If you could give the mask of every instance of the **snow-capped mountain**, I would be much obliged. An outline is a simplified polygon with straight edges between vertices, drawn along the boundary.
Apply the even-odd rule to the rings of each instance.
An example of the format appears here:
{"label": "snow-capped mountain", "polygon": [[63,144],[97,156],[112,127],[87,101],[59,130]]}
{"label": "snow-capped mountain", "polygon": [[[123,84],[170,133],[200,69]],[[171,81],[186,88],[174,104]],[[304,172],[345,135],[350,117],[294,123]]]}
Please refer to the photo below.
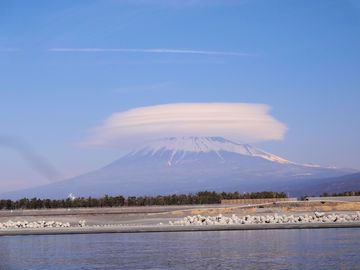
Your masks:
{"label": "snow-capped mountain", "polygon": [[41,197],[66,197],[71,193],[77,196],[101,196],[105,194],[140,195],[146,195],[195,192],[202,190],[229,191],[237,191],[241,192],[266,190],[281,191],[290,191],[295,184],[297,187],[303,183],[313,182],[312,179],[324,178],[345,175],[348,171],[296,163],[258,149],[247,144],[242,144],[220,137],[182,137],[178,138],[166,138],[149,142],[112,163],[100,169],[77,177],[52,184],[8,194],[9,198],[30,197],[34,196]]}
{"label": "snow-capped mountain", "polygon": [[179,137],[181,138],[171,137],[173,138],[168,138],[152,141],[148,143],[136,150],[130,153],[130,155],[161,155],[167,152],[170,153],[170,158],[167,163],[171,166],[172,164],[176,164],[185,159],[187,154],[192,153],[215,153],[221,161],[225,162],[226,161],[220,153],[225,152],[236,153],[244,156],[257,157],[283,164],[295,164],[289,161],[261,150],[255,148],[248,144],[241,144],[219,137]]}

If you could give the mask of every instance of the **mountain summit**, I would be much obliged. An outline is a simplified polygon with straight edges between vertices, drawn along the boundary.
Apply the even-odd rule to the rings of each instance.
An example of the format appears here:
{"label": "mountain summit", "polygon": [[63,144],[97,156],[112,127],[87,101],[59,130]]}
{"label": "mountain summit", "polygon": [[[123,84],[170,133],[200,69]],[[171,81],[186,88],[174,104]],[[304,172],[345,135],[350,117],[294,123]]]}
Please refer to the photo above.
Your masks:
{"label": "mountain summit", "polygon": [[242,144],[220,137],[173,137],[151,141],[110,164],[98,170],[66,180],[48,185],[7,194],[9,198],[35,197],[65,198],[70,193],[79,196],[101,196],[105,194],[142,195],[148,195],[195,192],[203,190],[248,192],[268,190],[279,191],[289,191],[297,189],[307,183],[314,183],[313,179],[332,177],[348,174],[347,171],[311,165],[298,164],[258,149],[247,144]]}
{"label": "mountain summit", "polygon": [[266,160],[284,164],[293,164],[293,163],[280,157],[271,154],[255,148],[248,144],[242,144],[220,137],[172,137],[153,141],[148,143],[136,150],[130,153],[130,155],[148,155],[152,156],[159,155],[170,154],[170,158],[167,163],[171,166],[173,164],[177,164],[186,159],[187,154],[196,153],[215,153],[222,162],[226,162],[226,159],[222,155],[222,153],[226,152],[238,154],[245,156],[262,158]]}

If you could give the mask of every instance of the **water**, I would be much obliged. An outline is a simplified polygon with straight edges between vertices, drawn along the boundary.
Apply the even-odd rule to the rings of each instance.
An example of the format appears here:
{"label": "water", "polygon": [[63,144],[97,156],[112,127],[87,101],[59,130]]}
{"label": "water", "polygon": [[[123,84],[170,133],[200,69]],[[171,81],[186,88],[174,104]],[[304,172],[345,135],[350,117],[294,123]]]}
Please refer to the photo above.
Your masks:
{"label": "water", "polygon": [[206,269],[314,269],[360,269],[360,229],[355,228],[351,229],[280,230],[246,231],[201,232],[163,233],[109,234],[40,236],[26,236],[0,237],[0,269],[25,269],[29,270],[34,269],[60,270],[65,269]]}

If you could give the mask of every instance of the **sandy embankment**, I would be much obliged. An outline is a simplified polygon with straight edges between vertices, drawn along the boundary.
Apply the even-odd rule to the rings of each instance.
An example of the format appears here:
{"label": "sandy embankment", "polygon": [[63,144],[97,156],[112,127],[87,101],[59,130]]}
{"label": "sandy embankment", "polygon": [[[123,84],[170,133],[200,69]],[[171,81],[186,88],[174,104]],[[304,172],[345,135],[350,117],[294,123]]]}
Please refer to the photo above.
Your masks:
{"label": "sandy embankment", "polygon": [[[285,224],[216,225],[198,226],[170,226],[168,221],[173,221],[180,220],[186,216],[199,215],[213,216],[221,214],[225,216],[236,215],[240,217],[247,215],[254,215],[289,214],[310,214],[319,211],[326,213],[343,214],[353,214],[360,210],[360,203],[336,202],[280,202],[282,203],[257,205],[250,206],[244,205],[206,205],[172,206],[132,207],[110,208],[55,209],[53,210],[32,210],[0,211],[0,224],[10,220],[15,221],[25,221],[29,222],[38,221],[52,221],[66,223],[70,223],[71,228],[41,228],[33,229],[25,228],[0,230],[0,235],[39,234],[89,233],[134,232],[196,231],[223,230],[277,229],[308,228],[351,227],[360,227],[360,222],[334,223]],[[86,227],[78,227],[79,220],[86,220]]]}

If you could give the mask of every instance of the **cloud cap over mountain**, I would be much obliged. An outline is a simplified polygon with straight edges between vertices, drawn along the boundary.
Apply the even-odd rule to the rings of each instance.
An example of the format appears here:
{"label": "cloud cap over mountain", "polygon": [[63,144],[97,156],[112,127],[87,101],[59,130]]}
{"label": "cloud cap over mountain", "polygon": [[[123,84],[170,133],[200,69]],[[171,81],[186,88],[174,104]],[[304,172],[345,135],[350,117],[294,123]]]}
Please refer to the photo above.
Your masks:
{"label": "cloud cap over mountain", "polygon": [[165,137],[194,136],[221,136],[249,143],[271,140],[278,140],[282,139],[287,129],[285,125],[269,114],[270,107],[264,104],[242,103],[177,103],[173,104],[168,104],[135,108],[124,112],[118,112],[113,114],[109,117],[99,126],[93,129],[90,136],[85,142],[86,145],[97,146],[122,146],[130,144],[134,145],[149,140]]}

